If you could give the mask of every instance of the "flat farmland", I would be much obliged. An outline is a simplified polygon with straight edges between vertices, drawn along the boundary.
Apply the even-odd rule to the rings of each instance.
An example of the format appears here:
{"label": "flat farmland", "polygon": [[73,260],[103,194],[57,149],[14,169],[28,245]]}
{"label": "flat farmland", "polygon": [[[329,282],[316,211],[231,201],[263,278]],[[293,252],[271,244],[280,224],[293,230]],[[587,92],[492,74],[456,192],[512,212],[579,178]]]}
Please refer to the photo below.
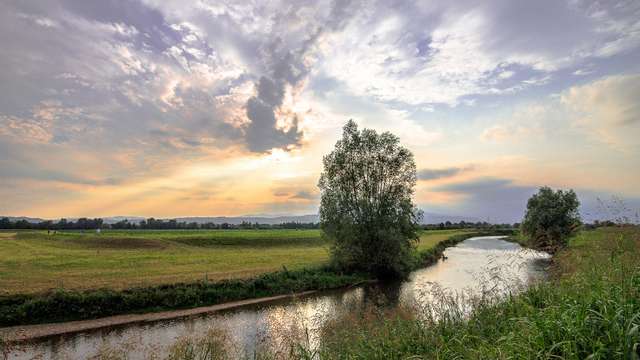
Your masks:
{"label": "flat farmland", "polygon": [[[322,240],[319,230],[139,230],[127,231],[113,230],[100,233],[71,231],[49,234],[45,231],[10,231],[0,232],[0,294],[35,293],[55,288],[78,289],[110,288],[115,289],[207,279],[212,280],[247,278],[262,273],[279,270],[284,266],[290,270],[321,265],[328,261],[330,244]],[[422,250],[427,249],[451,236],[465,232],[458,230],[423,231],[418,247]]]}

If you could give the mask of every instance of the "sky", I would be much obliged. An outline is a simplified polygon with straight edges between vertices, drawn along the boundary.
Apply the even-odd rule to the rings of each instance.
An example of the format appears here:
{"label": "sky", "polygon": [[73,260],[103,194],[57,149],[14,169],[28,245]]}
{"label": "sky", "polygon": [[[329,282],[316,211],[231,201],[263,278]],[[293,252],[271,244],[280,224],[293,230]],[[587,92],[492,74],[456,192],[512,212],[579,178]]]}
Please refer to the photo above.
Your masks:
{"label": "sky", "polygon": [[545,0],[443,1],[188,1],[166,0],[7,0],[0,5],[0,215],[58,217],[131,215],[160,217],[310,214],[318,212],[319,196],[317,182],[322,169],[322,156],[331,151],[348,119],[354,119],[359,126],[395,133],[414,154],[419,176],[414,201],[426,213],[466,216],[493,222],[515,222],[522,217],[527,198],[541,186],[575,190],[581,199],[583,217],[602,217],[625,208],[633,214],[640,204],[640,1]]}

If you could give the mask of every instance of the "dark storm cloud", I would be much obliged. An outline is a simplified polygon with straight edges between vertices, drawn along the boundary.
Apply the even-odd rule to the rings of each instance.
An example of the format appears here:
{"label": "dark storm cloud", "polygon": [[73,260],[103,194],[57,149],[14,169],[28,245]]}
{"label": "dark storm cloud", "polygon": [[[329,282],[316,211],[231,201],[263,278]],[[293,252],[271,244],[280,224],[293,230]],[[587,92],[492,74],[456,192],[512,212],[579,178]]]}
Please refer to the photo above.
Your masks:
{"label": "dark storm cloud", "polygon": [[285,92],[285,85],[295,85],[298,81],[293,74],[295,69],[301,71],[305,69],[294,68],[295,64],[287,61],[292,59],[289,52],[286,57],[276,64],[273,74],[274,79],[267,78],[266,76],[261,77],[257,85],[258,95],[249,99],[246,106],[247,112],[247,117],[252,121],[246,129],[246,137],[248,149],[255,152],[263,152],[273,148],[291,145],[297,145],[302,137],[302,133],[298,129],[298,120],[295,116],[290,127],[287,131],[276,128],[277,121],[275,112],[282,104]]}
{"label": "dark storm cloud", "polygon": [[246,130],[246,138],[248,149],[255,152],[263,152],[275,148],[291,145],[297,145],[301,139],[302,135],[298,128],[298,123],[297,118],[294,118],[294,122],[288,131],[281,130],[276,128],[275,108],[257,98],[251,98],[247,104],[247,116],[252,121]]}
{"label": "dark storm cloud", "polygon": [[[275,39],[264,48],[263,54],[267,60],[267,74],[261,77],[256,86],[258,91],[257,96],[250,98],[247,103],[247,115],[251,122],[246,129],[246,137],[248,149],[254,152],[263,152],[278,147],[286,147],[299,144],[303,134],[298,127],[299,117],[294,116],[288,129],[284,130],[276,128],[276,111],[281,107],[287,86],[295,87],[307,76],[310,70],[304,61],[305,57],[323,33],[339,30],[343,27],[348,19],[354,3],[350,1],[335,1],[332,5],[332,9],[325,23],[310,31],[298,46],[292,46],[284,42],[277,34]],[[293,15],[284,12],[282,21],[287,21],[286,17]]]}

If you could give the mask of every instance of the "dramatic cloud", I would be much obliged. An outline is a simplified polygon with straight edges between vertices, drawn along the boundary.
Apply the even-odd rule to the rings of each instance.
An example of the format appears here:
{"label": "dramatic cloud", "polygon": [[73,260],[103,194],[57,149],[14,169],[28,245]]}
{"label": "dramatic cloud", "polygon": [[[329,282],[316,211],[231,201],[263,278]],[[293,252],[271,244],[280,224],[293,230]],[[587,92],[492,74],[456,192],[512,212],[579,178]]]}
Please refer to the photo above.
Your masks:
{"label": "dramatic cloud", "polygon": [[[112,215],[114,211],[159,216],[174,210],[175,215],[206,215],[296,211],[315,212],[318,199],[315,187],[323,156],[334,144],[346,119],[353,118],[361,126],[394,133],[414,152],[418,163],[438,165],[421,170],[419,187],[456,182],[471,175],[514,178],[514,183],[492,185],[485,189],[450,189],[450,212],[484,214],[477,206],[458,199],[490,200],[472,192],[502,189],[515,195],[514,205],[529,188],[513,194],[535,171],[538,180],[601,190],[624,187],[623,195],[640,196],[632,185],[640,174],[632,165],[640,155],[639,107],[640,5],[637,1],[555,0],[525,1],[508,0],[436,2],[414,1],[212,1],[147,0],[31,1],[0,1],[0,182],[0,213],[64,212],[68,216]],[[483,169],[456,167],[451,164],[482,163],[509,156],[530,159],[525,168],[493,175]],[[541,172],[548,165],[553,171]]]}
{"label": "dramatic cloud", "polygon": [[[266,60],[269,77],[262,76],[257,85],[258,95],[249,99],[247,103],[247,116],[251,122],[246,129],[248,149],[252,151],[261,152],[279,147],[287,147],[298,144],[303,136],[298,127],[299,121],[298,115],[289,110],[282,108],[285,95],[288,91],[291,97],[296,97],[300,84],[308,75],[310,65],[314,62],[311,58],[317,42],[326,33],[340,29],[348,15],[347,10],[350,1],[339,1],[334,3],[332,9],[323,24],[319,24],[308,33],[303,32],[299,44],[285,43],[277,34],[273,42],[263,49],[261,54]],[[285,13],[283,22],[300,16],[298,12],[294,14]],[[278,127],[278,120],[285,122],[286,129]]]}
{"label": "dramatic cloud", "polygon": [[247,139],[249,150],[257,152],[262,152],[275,148],[291,145],[298,145],[302,135],[298,128],[298,117],[294,115],[288,130],[278,129],[277,124],[276,111],[281,107],[284,94],[284,86],[281,84],[277,84],[272,80],[262,77],[258,85],[258,96],[250,98],[247,104],[247,117],[252,121],[246,129]]}
{"label": "dramatic cloud", "polygon": [[456,105],[466,96],[486,94],[508,94],[548,83],[554,71],[582,64],[585,60],[605,58],[636,48],[640,42],[637,19],[640,14],[640,5],[630,1],[610,6],[591,1],[569,2],[550,0],[532,2],[500,0],[491,2],[459,1],[448,3],[424,3],[380,4],[358,15],[344,31],[349,35],[336,40],[332,53],[328,58],[326,70],[331,76],[341,80],[356,94],[370,96],[382,101],[403,103],[413,105],[436,103]]}

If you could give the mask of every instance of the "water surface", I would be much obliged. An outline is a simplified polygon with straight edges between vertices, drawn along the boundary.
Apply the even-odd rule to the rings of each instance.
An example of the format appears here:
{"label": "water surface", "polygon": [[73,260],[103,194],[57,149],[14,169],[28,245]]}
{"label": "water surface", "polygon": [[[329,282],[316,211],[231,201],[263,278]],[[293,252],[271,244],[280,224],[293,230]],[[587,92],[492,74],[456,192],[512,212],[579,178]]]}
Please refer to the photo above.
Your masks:
{"label": "water surface", "polygon": [[526,249],[497,237],[478,237],[468,239],[454,247],[448,248],[444,254],[445,258],[432,266],[413,272],[407,281],[362,286],[353,288],[319,293],[302,298],[249,306],[202,316],[140,325],[131,325],[57,337],[35,343],[22,345],[9,354],[9,359],[84,359],[107,349],[126,352],[128,359],[148,359],[154,355],[162,358],[169,347],[181,338],[201,335],[212,329],[220,329],[227,334],[240,354],[249,356],[262,348],[277,349],[282,340],[301,339],[311,346],[317,346],[319,329],[326,320],[346,312],[354,311],[366,306],[402,306],[410,308],[419,308],[434,302],[434,293],[440,291],[455,293],[474,294],[486,293],[496,297],[511,291],[518,291],[531,282],[544,276],[544,260],[549,258],[547,254]]}

